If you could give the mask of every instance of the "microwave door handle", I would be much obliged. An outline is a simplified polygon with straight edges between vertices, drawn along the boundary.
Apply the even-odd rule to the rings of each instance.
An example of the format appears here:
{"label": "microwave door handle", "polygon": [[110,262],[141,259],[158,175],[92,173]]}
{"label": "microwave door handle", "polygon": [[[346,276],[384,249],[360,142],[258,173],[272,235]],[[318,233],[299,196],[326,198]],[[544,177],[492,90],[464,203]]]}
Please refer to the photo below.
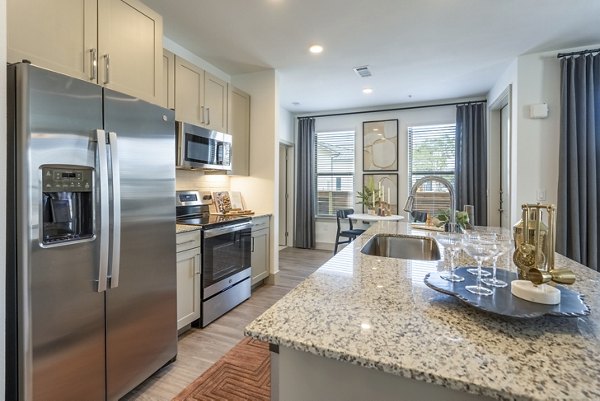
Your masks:
{"label": "microwave door handle", "polygon": [[98,284],[97,292],[105,292],[107,288],[108,254],[109,228],[109,213],[108,168],[107,156],[106,135],[104,130],[97,129],[96,134],[98,157],[98,164],[97,168],[100,183],[99,194],[100,224],[99,246],[100,250],[99,255]]}
{"label": "microwave door handle", "polygon": [[109,132],[109,139],[111,155],[112,184],[113,204],[113,232],[112,251],[110,275],[110,288],[115,288],[119,286],[120,266],[121,225],[121,204],[120,181],[120,169],[118,145],[118,138],[116,132]]}

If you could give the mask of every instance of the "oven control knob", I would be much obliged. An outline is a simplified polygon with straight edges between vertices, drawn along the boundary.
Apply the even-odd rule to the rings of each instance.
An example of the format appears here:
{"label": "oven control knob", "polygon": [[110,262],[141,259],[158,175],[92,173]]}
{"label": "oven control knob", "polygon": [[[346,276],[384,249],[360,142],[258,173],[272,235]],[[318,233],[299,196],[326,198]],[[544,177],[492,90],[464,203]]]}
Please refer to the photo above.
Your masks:
{"label": "oven control knob", "polygon": [[232,283],[232,279],[229,279],[229,283]]}

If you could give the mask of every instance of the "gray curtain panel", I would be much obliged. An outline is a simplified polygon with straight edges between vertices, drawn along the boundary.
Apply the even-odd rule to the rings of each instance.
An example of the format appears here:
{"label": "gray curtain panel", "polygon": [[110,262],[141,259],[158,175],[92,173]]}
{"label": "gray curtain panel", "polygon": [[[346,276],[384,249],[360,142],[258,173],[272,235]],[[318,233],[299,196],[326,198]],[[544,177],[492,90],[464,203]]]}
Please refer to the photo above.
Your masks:
{"label": "gray curtain panel", "polygon": [[465,204],[474,205],[475,212],[473,224],[483,226],[487,225],[487,149],[486,116],[486,103],[457,104],[456,119],[456,170],[455,181],[457,210],[462,210]]}
{"label": "gray curtain panel", "polygon": [[598,263],[600,227],[600,216],[598,210],[600,206],[599,190],[600,186],[600,55],[587,54],[574,57],[561,58],[561,106],[559,172],[557,216],[557,239],[556,248],[558,252],[596,270],[600,269]]}
{"label": "gray curtain panel", "polygon": [[311,249],[315,247],[315,214],[314,195],[315,187],[314,180],[315,118],[303,118],[298,120],[297,166],[296,208],[294,246],[298,248],[307,248]]}

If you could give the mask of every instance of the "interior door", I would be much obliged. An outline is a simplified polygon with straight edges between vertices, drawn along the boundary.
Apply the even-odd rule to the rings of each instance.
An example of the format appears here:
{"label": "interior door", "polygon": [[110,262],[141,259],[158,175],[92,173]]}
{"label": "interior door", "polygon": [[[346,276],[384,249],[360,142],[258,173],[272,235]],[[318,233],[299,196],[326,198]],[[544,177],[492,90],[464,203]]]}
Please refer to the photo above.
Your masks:
{"label": "interior door", "polygon": [[509,145],[510,133],[510,115],[508,105],[505,105],[501,110],[501,135],[500,158],[500,206],[499,204],[501,227],[510,229],[512,224],[510,214],[510,149]]}

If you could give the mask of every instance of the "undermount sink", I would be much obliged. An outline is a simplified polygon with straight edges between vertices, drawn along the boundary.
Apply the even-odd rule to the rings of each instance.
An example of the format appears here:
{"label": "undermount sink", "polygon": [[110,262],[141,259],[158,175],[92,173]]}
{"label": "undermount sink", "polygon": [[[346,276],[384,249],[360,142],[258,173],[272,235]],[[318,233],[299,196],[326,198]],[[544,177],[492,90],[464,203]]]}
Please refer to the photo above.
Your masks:
{"label": "undermount sink", "polygon": [[430,237],[420,236],[398,235],[378,234],[374,236],[362,247],[361,252],[368,255],[414,260],[440,260],[440,251],[436,241]]}

